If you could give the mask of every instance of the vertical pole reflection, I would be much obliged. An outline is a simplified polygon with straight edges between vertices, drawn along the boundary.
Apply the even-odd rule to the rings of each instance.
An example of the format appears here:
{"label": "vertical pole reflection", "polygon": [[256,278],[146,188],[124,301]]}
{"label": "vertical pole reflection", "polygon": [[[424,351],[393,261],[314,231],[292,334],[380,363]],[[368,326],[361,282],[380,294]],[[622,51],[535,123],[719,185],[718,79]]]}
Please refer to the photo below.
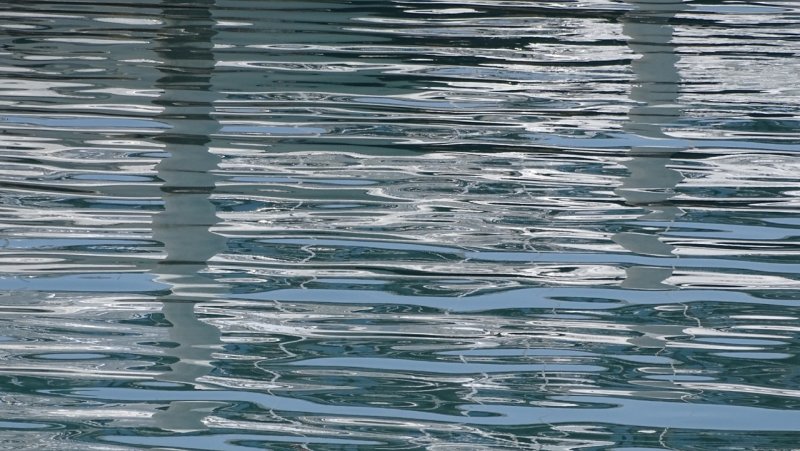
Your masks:
{"label": "vertical pole reflection", "polygon": [[[212,117],[214,95],[211,83],[212,72],[215,64],[212,39],[215,34],[211,14],[214,0],[162,0],[163,25],[156,38],[155,51],[159,59],[161,76],[155,85],[163,92],[155,103],[162,108],[160,119],[171,128],[157,138],[171,155],[156,166],[158,176],[163,180],[161,189],[165,209],[153,219],[153,238],[164,244],[166,256],[154,270],[158,280],[170,286],[170,293],[162,298],[164,318],[173,325],[169,330],[170,339],[178,345],[168,352],[178,359],[160,379],[196,385],[196,380],[210,371],[213,351],[220,343],[220,333],[216,328],[198,319],[194,311],[195,302],[213,295],[215,284],[198,273],[206,268],[206,262],[225,247],[225,238],[212,232],[210,228],[219,221],[209,197],[215,186],[215,176],[212,171],[217,168],[219,157],[209,151],[210,136],[219,130],[219,125]],[[201,420],[210,406],[199,403],[173,402],[168,409],[155,415],[159,427],[172,430],[195,430],[204,428]]]}
{"label": "vertical pole reflection", "polygon": [[[670,221],[683,213],[680,209],[666,204],[674,194],[673,190],[682,179],[681,173],[667,167],[673,154],[683,149],[658,144],[658,139],[667,137],[663,131],[663,127],[676,121],[682,114],[677,104],[681,79],[676,66],[678,58],[672,43],[673,29],[668,21],[685,8],[684,0],[626,0],[634,8],[624,17],[623,32],[629,37],[628,46],[641,57],[632,63],[635,81],[629,98],[639,103],[629,111],[628,121],[623,128],[645,144],[631,146],[630,159],[623,163],[630,172],[616,192],[629,204],[643,207],[647,211],[640,219],[658,221]],[[656,233],[621,232],[614,235],[613,240],[625,248],[635,253],[659,256],[672,256],[673,246],[661,241]],[[635,266],[627,269],[623,286],[638,289],[662,289],[671,287],[663,282],[672,275],[672,268]]]}

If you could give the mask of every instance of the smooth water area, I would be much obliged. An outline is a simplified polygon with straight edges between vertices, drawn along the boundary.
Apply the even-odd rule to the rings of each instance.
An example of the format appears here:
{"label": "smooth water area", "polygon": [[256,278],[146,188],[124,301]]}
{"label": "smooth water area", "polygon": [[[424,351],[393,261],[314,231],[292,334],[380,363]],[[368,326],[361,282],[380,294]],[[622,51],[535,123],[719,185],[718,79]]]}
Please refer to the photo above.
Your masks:
{"label": "smooth water area", "polygon": [[800,3],[792,1],[652,0],[319,0],[295,1],[196,0],[126,1],[33,0],[0,3],[0,449],[65,450],[572,450],[797,449],[800,437]]}

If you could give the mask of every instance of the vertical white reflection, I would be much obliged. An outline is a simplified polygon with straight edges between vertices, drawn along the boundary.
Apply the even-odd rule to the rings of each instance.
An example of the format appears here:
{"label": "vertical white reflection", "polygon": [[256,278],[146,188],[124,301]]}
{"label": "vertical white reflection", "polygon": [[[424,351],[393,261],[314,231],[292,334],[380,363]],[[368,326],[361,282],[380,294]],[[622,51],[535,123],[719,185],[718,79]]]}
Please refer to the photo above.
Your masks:
{"label": "vertical white reflection", "polygon": [[[629,159],[622,164],[630,171],[621,186],[616,189],[616,193],[625,199],[628,204],[641,207],[647,211],[640,219],[658,221],[671,221],[683,213],[679,208],[668,205],[669,199],[674,196],[674,189],[682,179],[681,173],[668,168],[672,155],[683,149],[659,143],[659,139],[668,138],[662,129],[681,117],[678,101],[681,78],[676,65],[679,58],[672,43],[673,28],[668,22],[686,7],[683,0],[626,0],[634,8],[624,17],[623,32],[629,37],[628,45],[640,57],[632,63],[635,80],[629,97],[639,104],[629,110],[628,121],[623,128],[635,139],[641,139],[642,143],[632,145]],[[651,233],[623,232],[614,235],[613,240],[628,250],[640,254],[668,257],[673,255],[674,247],[660,240],[656,231]],[[663,289],[672,287],[663,282],[672,275],[672,267],[656,267],[634,266],[627,269],[623,286],[638,289]]]}
{"label": "vertical white reflection", "polygon": [[[153,220],[153,237],[164,245],[167,255],[154,269],[157,279],[170,287],[170,293],[161,298],[163,315],[171,324],[169,331],[170,340],[178,345],[167,352],[178,360],[170,365],[171,371],[162,374],[160,379],[198,386],[196,380],[212,370],[212,354],[221,344],[219,330],[196,317],[195,304],[212,296],[222,288],[211,279],[200,274],[207,267],[205,262],[225,248],[225,238],[209,230],[219,221],[210,197],[216,182],[215,170],[220,158],[209,151],[210,136],[221,128],[212,115],[215,95],[211,80],[215,62],[213,51],[214,23],[211,14],[213,0],[178,1],[162,0],[163,25],[156,38],[155,51],[159,59],[161,76],[155,84],[163,93],[155,103],[163,108],[159,119],[171,128],[157,138],[171,155],[156,166],[158,176],[164,181],[161,188],[164,208]],[[159,428],[180,431],[204,429],[202,419],[212,406],[208,403],[173,402],[167,410],[155,415]]]}

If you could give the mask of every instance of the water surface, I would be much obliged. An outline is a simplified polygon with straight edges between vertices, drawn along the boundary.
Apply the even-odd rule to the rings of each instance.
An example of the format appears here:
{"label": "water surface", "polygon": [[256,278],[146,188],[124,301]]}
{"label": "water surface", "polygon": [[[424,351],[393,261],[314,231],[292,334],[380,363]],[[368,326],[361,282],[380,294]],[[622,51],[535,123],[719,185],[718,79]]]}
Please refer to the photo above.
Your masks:
{"label": "water surface", "polygon": [[143,449],[244,450],[413,449],[440,450],[548,449],[792,449],[800,440],[800,247],[800,57],[800,8],[794,2],[771,0],[761,2],[652,0],[520,1],[321,1],[168,0],[83,2],[39,1],[0,3],[0,430],[3,449],[114,450]]}

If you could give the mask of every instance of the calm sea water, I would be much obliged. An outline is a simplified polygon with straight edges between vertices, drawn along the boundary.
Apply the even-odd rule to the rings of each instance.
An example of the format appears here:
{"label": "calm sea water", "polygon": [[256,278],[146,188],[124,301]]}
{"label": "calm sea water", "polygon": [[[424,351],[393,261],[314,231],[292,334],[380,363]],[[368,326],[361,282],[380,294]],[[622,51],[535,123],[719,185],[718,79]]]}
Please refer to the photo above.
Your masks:
{"label": "calm sea water", "polygon": [[558,450],[798,449],[800,438],[800,5],[795,1],[646,0],[505,1],[501,0],[105,1],[2,1],[0,15],[0,448],[43,450],[476,450],[529,449]]}

